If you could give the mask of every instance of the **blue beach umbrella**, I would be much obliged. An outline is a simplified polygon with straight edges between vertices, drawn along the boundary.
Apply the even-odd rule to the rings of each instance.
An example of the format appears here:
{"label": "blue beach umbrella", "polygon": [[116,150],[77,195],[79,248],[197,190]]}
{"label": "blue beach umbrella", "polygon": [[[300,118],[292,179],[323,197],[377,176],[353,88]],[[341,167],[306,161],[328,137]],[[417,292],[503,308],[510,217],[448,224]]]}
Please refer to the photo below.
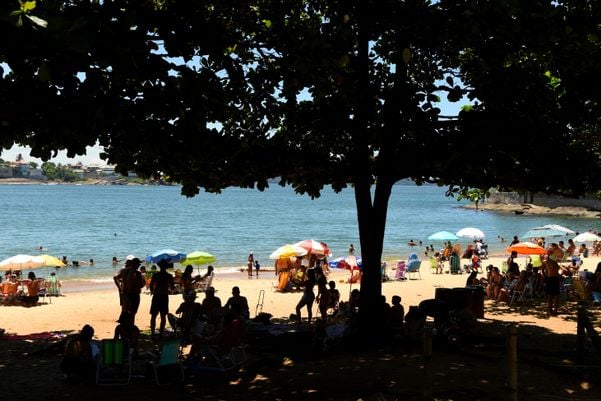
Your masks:
{"label": "blue beach umbrella", "polygon": [[560,230],[551,228],[540,227],[536,227],[530,230],[529,230],[520,237],[525,238],[537,238],[558,237],[565,236],[568,234],[564,231]]}
{"label": "blue beach umbrella", "polygon": [[446,241],[457,240],[458,238],[456,235],[450,232],[446,231],[440,231],[433,234],[428,237],[428,240],[435,241]]}
{"label": "blue beach umbrella", "polygon": [[146,256],[145,261],[148,263],[157,263],[162,260],[165,260],[170,263],[175,263],[185,259],[187,254],[170,249],[164,249],[154,253],[150,255]]}

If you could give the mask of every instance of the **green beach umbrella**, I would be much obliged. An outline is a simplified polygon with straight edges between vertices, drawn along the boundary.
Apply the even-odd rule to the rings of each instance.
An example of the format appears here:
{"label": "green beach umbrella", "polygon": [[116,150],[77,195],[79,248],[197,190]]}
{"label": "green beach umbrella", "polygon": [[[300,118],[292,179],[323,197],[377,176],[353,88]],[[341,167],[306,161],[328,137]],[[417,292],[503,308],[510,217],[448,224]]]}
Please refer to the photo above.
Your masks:
{"label": "green beach umbrella", "polygon": [[179,264],[186,265],[190,264],[194,265],[198,265],[210,263],[216,261],[216,257],[206,252],[202,251],[195,251],[186,255],[186,258]]}

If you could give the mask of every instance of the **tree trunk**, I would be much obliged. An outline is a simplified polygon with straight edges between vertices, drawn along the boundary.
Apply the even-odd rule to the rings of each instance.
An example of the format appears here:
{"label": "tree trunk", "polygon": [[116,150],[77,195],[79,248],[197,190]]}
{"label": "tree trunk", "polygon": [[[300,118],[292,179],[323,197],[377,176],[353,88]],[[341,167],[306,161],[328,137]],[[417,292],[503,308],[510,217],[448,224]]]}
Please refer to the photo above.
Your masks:
{"label": "tree trunk", "polygon": [[393,183],[392,179],[380,178],[376,184],[373,204],[371,197],[371,185],[367,178],[355,183],[355,193],[362,258],[362,274],[360,292],[359,333],[372,337],[382,335],[386,320],[383,314],[381,260],[388,205]]}

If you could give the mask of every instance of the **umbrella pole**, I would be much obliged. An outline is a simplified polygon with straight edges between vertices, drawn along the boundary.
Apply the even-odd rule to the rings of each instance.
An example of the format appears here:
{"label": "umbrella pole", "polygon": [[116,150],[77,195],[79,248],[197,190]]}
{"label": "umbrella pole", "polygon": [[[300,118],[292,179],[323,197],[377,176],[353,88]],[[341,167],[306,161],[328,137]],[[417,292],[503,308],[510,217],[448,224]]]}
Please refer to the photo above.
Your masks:
{"label": "umbrella pole", "polygon": [[350,270],[349,285],[349,302],[351,298],[352,288],[352,282],[353,270]]}

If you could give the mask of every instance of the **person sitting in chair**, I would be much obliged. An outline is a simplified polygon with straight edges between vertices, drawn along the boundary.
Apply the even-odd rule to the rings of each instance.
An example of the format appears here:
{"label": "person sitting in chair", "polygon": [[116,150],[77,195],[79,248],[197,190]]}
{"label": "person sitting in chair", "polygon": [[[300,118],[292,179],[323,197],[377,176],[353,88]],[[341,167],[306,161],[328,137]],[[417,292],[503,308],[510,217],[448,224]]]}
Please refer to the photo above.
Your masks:
{"label": "person sitting in chair", "polygon": [[25,285],[27,289],[27,295],[23,295],[18,298],[25,306],[31,306],[36,305],[39,299],[39,294],[41,283],[43,279],[37,279],[34,272],[29,272],[27,280],[22,280],[21,283]]}
{"label": "person sitting in chair", "polygon": [[85,380],[91,380],[95,374],[96,364],[93,356],[92,339],[94,335],[94,330],[92,326],[85,324],[78,335],[76,335],[67,342],[63,358],[59,366],[66,376],[66,378],[79,378]]}
{"label": "person sitting in chair", "polygon": [[119,319],[119,324],[115,327],[114,336],[114,340],[123,340],[125,345],[124,350],[132,349],[134,355],[137,355],[137,350],[138,340],[140,335],[140,331],[138,327],[134,324],[131,315],[127,314],[122,314]]}
{"label": "person sitting in chair", "polygon": [[249,309],[248,302],[246,297],[240,295],[240,289],[237,285],[232,288],[232,297],[229,298],[224,306],[227,311],[231,310],[235,304],[239,305],[240,309],[241,316],[246,320],[248,320],[250,314]]}
{"label": "person sitting in chair", "polygon": [[338,313],[340,298],[340,293],[337,288],[336,290],[336,285],[335,281],[330,281],[328,282],[329,290],[328,288],[329,296],[329,308],[333,309],[333,313],[331,314],[335,315]]}
{"label": "person sitting in chair", "polygon": [[190,350],[190,354],[193,358],[203,353],[203,348],[209,346],[214,347],[218,356],[224,355],[231,351],[232,347],[240,345],[243,341],[244,335],[246,330],[244,321],[241,316],[239,304],[234,304],[226,314],[223,319],[223,323],[220,329],[214,335],[208,336],[199,336],[195,335],[191,336],[192,346]]}
{"label": "person sitting in chair", "polygon": [[181,330],[183,339],[189,342],[191,335],[201,335],[203,332],[207,322],[202,321],[202,315],[203,313],[201,304],[196,301],[196,293],[194,292],[183,295],[184,302],[179,306],[175,313],[181,317],[177,318],[171,314],[168,315],[168,319],[172,327],[176,332],[178,328]]}

